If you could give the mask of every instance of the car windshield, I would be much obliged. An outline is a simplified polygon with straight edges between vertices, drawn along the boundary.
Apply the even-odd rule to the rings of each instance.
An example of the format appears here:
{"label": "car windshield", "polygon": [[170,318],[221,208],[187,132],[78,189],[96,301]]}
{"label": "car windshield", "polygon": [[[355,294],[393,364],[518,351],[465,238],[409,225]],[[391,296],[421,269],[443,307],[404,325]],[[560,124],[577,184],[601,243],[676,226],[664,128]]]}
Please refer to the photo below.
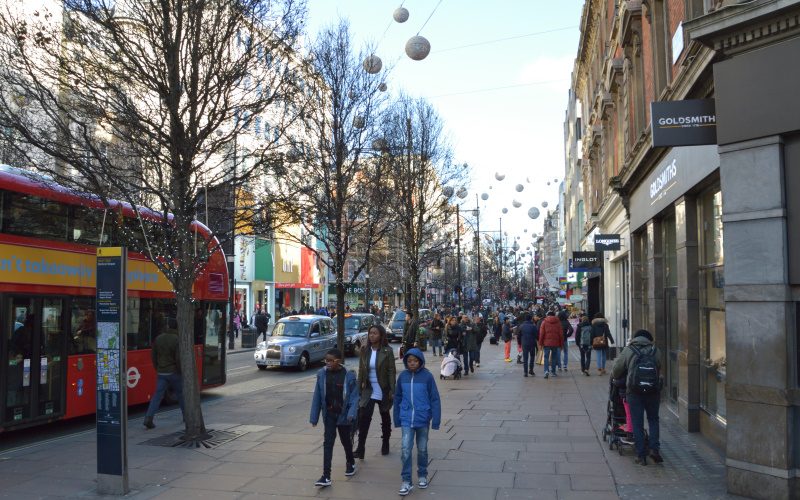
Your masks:
{"label": "car windshield", "polygon": [[308,330],[308,323],[298,322],[278,322],[275,327],[272,334],[274,336],[299,337],[306,337]]}
{"label": "car windshield", "polygon": [[345,329],[359,329],[360,325],[360,318],[350,317],[349,318],[345,318]]}
{"label": "car windshield", "polygon": [[406,313],[403,311],[396,311],[393,316],[392,321],[404,321],[406,318]]}

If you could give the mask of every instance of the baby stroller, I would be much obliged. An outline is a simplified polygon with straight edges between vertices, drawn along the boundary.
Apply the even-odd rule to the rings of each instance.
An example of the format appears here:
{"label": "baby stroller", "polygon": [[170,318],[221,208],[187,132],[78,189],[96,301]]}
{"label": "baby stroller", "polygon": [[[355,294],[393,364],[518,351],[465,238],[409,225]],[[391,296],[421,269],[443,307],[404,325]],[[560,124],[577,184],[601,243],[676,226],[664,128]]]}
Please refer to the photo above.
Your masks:
{"label": "baby stroller", "polygon": [[463,369],[463,365],[457,354],[456,350],[451,349],[442,361],[441,364],[440,379],[444,379],[451,376],[453,380],[457,380],[461,378],[461,374]]}
{"label": "baby stroller", "polygon": [[[607,406],[607,420],[605,428],[603,430],[603,438],[608,444],[610,451],[616,447],[621,456],[623,452],[623,448],[635,449],[635,441],[633,436],[631,418],[629,406],[625,399],[626,389],[626,382],[625,378],[617,379],[610,378],[609,399]],[[647,445],[648,439],[647,430],[644,430],[645,445]]]}

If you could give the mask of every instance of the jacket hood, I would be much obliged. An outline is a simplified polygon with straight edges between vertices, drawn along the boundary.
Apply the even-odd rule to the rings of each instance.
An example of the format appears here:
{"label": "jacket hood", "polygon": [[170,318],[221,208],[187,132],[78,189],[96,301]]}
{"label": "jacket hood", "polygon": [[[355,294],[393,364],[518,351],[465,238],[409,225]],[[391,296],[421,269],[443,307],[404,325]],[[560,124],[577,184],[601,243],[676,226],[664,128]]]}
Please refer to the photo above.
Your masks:
{"label": "jacket hood", "polygon": [[424,355],[420,349],[415,347],[408,350],[404,355],[403,360],[404,365],[408,370],[407,359],[409,355],[413,355],[420,360],[420,369],[425,368],[425,359]]}
{"label": "jacket hood", "polygon": [[634,337],[630,342],[630,344],[635,346],[638,347],[644,347],[648,346],[653,345],[653,342],[648,339],[647,338],[642,336],[637,336],[639,337]]}
{"label": "jacket hood", "polygon": [[592,325],[607,323],[607,320],[604,318],[596,318],[591,321]]}
{"label": "jacket hood", "polygon": [[551,324],[558,324],[560,327],[560,320],[555,316],[546,316],[544,320],[544,322]]}

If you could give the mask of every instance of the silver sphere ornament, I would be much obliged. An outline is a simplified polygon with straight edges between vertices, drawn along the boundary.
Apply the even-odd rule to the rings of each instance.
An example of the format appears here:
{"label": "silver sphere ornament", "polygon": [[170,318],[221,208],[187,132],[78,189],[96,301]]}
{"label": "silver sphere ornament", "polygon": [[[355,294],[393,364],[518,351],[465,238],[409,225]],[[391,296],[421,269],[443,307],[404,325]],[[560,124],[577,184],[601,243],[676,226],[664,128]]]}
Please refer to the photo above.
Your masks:
{"label": "silver sphere ornament", "polygon": [[456,196],[459,198],[464,199],[468,194],[468,192],[466,188],[462,187],[456,192]]}
{"label": "silver sphere ornament", "polygon": [[524,232],[527,233],[528,229],[526,228],[524,228]]}
{"label": "silver sphere ornament", "polygon": [[528,215],[531,219],[535,219],[539,217],[540,213],[540,211],[535,207],[531,207],[528,211]]}
{"label": "silver sphere ornament", "polygon": [[388,143],[385,139],[381,138],[373,140],[372,145],[373,149],[379,150],[383,150],[387,148],[388,147]]}
{"label": "silver sphere ornament", "polygon": [[353,119],[353,126],[358,129],[364,128],[365,124],[365,121],[362,115],[356,115]]}
{"label": "silver sphere ornament", "polygon": [[520,208],[522,205],[522,203],[516,200],[514,200],[513,199],[512,204],[515,208]]}
{"label": "silver sphere ornament", "polygon": [[394,21],[398,23],[402,23],[406,22],[409,18],[409,11],[403,7],[399,7],[394,11],[393,16]]}
{"label": "silver sphere ornament", "polygon": [[526,180],[527,183],[530,183],[531,182],[530,177],[527,177]]}
{"label": "silver sphere ornament", "polygon": [[496,172],[495,175],[495,179],[499,181],[500,181],[504,180],[505,176],[505,174],[501,174],[498,172]]}
{"label": "silver sphere ornament", "polygon": [[363,67],[366,72],[370,74],[375,74],[379,72],[382,68],[382,63],[381,59],[377,56],[373,54],[369,56],[365,59],[363,63]]}
{"label": "silver sphere ornament", "polygon": [[521,184],[517,184],[515,188],[517,192],[522,192],[524,190],[524,186]]}
{"label": "silver sphere ornament", "polygon": [[508,213],[508,209],[507,208],[503,208],[502,211],[503,214],[507,214]]}
{"label": "silver sphere ornament", "polygon": [[454,188],[450,186],[445,186],[443,189],[443,195],[447,198],[449,198],[453,196],[454,192]]}
{"label": "silver sphere ornament", "polygon": [[555,183],[559,182],[558,181],[557,177],[556,180],[555,178],[553,182]]}
{"label": "silver sphere ornament", "polygon": [[384,92],[388,89],[386,88],[388,88],[386,83],[380,83],[378,87],[379,91]]}
{"label": "silver sphere ornament", "polygon": [[418,61],[425,59],[430,52],[431,48],[429,41],[425,38],[421,36],[414,36],[408,40],[405,47],[405,51],[409,58],[413,60]]}
{"label": "silver sphere ornament", "polygon": [[484,193],[481,195],[481,199],[485,201],[488,200],[489,196],[488,193]]}
{"label": "silver sphere ornament", "polygon": [[543,208],[547,208],[548,207],[548,203],[547,201],[543,201],[545,202],[541,202],[543,203],[541,204]]}

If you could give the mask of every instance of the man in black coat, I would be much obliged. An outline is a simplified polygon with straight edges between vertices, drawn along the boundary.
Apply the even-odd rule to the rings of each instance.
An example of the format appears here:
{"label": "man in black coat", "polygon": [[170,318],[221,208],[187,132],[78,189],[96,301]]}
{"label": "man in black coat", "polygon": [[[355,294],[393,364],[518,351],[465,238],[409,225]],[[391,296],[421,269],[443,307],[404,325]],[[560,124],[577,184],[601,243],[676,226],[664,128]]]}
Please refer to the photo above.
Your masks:
{"label": "man in black coat", "polygon": [[263,340],[266,341],[270,315],[263,310],[264,309],[259,308],[256,313],[254,320],[254,324],[256,328],[257,332],[257,338],[263,336]]}

